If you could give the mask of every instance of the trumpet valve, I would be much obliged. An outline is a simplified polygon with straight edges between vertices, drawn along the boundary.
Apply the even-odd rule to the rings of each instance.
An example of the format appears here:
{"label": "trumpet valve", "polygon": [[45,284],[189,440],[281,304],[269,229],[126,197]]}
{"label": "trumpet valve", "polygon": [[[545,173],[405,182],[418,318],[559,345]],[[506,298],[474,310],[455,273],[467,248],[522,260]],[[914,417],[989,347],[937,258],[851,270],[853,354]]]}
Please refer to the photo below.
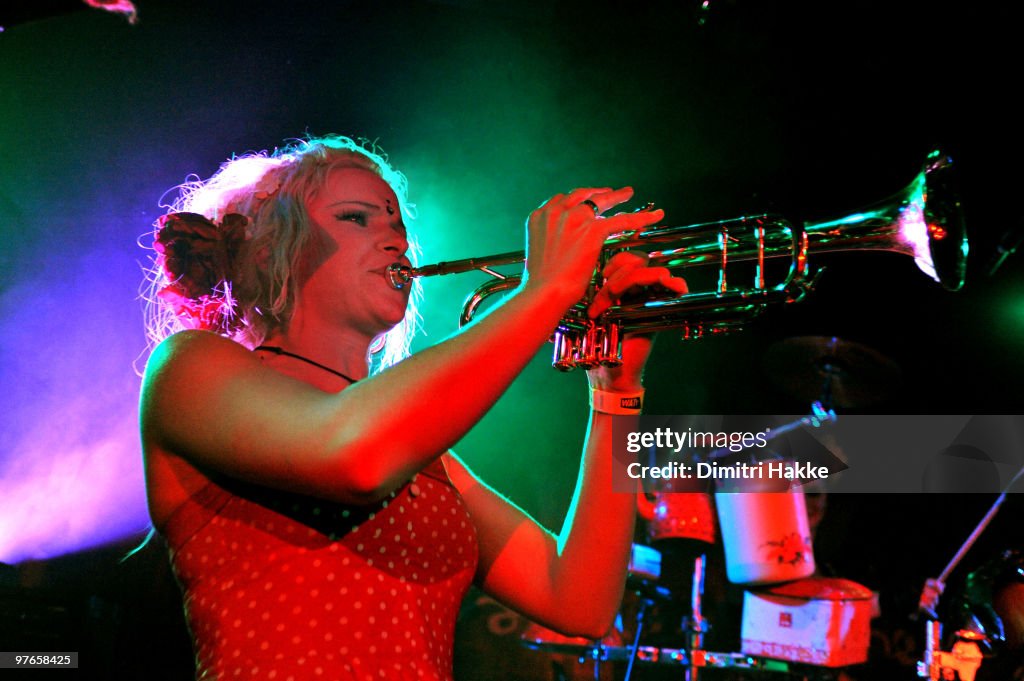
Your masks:
{"label": "trumpet valve", "polygon": [[609,323],[603,327],[603,333],[601,341],[601,347],[599,360],[601,365],[607,367],[616,367],[622,365],[621,332],[621,326],[616,323]]}
{"label": "trumpet valve", "polygon": [[603,346],[604,328],[591,323],[576,345],[575,361],[575,365],[580,368],[587,370],[595,368],[600,365]]}
{"label": "trumpet valve", "polygon": [[575,365],[576,344],[575,339],[560,329],[554,333],[552,340],[554,346],[553,353],[552,366],[560,371],[567,372],[573,369]]}

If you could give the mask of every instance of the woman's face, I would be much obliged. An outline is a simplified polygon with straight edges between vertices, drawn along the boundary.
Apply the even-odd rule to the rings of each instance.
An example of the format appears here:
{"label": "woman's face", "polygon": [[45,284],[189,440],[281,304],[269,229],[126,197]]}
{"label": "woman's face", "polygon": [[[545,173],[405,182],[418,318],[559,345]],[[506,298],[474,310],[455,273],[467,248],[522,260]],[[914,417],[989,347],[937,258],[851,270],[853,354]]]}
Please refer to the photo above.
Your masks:
{"label": "woman's face", "polygon": [[304,318],[315,317],[326,323],[355,329],[371,338],[394,327],[405,317],[409,289],[397,290],[390,285],[385,272],[387,266],[397,261],[408,264],[406,232],[397,198],[390,186],[374,172],[360,168],[337,168],[329,174],[325,183],[305,204],[313,227],[313,238],[302,267],[305,277],[297,303],[302,306]]}

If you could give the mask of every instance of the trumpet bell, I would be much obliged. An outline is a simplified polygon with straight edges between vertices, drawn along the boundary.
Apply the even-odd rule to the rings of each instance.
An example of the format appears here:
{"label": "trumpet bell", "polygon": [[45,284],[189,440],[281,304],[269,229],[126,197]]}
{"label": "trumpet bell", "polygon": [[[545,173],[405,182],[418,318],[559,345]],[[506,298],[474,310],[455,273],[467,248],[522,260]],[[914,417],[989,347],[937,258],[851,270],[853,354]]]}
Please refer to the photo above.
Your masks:
{"label": "trumpet bell", "polygon": [[964,285],[968,250],[968,243],[963,209],[955,186],[952,158],[934,150],[928,157],[920,173],[903,191],[851,215],[838,219],[805,224],[804,230],[808,237],[808,250],[813,253],[861,250],[879,250],[901,253],[912,257],[920,270],[950,291],[957,291]]}
{"label": "trumpet bell", "polygon": [[[903,190],[852,215],[798,226],[777,215],[765,214],[685,227],[656,227],[637,234],[624,234],[606,245],[618,248],[638,248],[649,253],[651,265],[666,267],[692,281],[709,269],[718,283],[702,289],[691,285],[691,292],[681,297],[614,306],[605,315],[608,321],[620,324],[623,331],[656,331],[678,327],[685,341],[736,329],[762,313],[770,304],[798,302],[815,287],[822,270],[813,271],[809,266],[810,257],[829,252],[884,251],[909,255],[923,272],[950,291],[960,290],[964,282],[968,245],[963,210],[952,178],[952,159],[936,150],[928,158],[915,179]],[[770,263],[775,263],[772,278],[767,274]]]}

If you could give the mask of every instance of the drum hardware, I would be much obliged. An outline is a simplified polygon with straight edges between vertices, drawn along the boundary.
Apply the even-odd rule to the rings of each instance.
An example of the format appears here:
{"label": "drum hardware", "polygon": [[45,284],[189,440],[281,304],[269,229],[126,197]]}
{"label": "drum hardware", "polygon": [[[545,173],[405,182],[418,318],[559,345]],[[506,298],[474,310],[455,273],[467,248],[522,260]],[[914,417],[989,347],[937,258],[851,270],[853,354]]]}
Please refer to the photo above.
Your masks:
{"label": "drum hardware", "polygon": [[[563,680],[573,679],[577,680],[591,676],[595,681],[610,680],[613,676],[613,670],[604,668],[604,651],[626,650],[622,628],[622,617],[618,616],[612,628],[601,639],[590,639],[580,636],[568,636],[531,621],[520,636],[520,645],[531,650],[543,650],[549,654],[554,679]],[[576,663],[581,666],[593,662],[593,673],[587,673],[585,669],[572,667],[572,658],[576,658]]]}
{"label": "drum hardware", "polygon": [[[833,408],[825,406],[823,401],[819,399],[813,402],[810,407],[810,413],[789,423],[772,428],[767,440],[770,441],[803,427],[817,428],[834,423],[839,419]],[[713,451],[708,458],[713,459],[735,455],[732,451],[726,448]]]}
{"label": "drum hardware", "polygon": [[1023,466],[1004,489],[938,577],[926,580],[919,602],[919,612],[927,617],[925,624],[926,641],[923,659],[917,663],[917,676],[932,681],[949,678],[948,674],[957,673],[961,681],[974,681],[975,675],[982,662],[982,655],[979,642],[984,640],[984,634],[963,630],[957,632],[957,640],[949,651],[942,651],[942,624],[937,614],[938,602],[950,575],[991,522],[1004,502],[1008,492],[1024,474]]}
{"label": "drum hardware", "polygon": [[[702,613],[706,559],[703,555],[695,559],[690,614],[684,621],[688,644],[683,648],[667,648],[640,645],[640,639],[645,626],[648,609],[657,603],[674,600],[671,591],[653,581],[658,576],[631,572],[627,577],[627,588],[638,596],[639,608],[635,617],[636,629],[631,645],[607,645],[604,640],[588,644],[568,643],[560,636],[544,636],[531,629],[525,632],[520,642],[525,648],[554,655],[575,656],[580,664],[593,663],[593,677],[599,680],[603,662],[628,663],[624,681],[629,681],[635,664],[683,667],[687,681],[696,681],[699,668],[738,669],[790,674],[798,668],[789,662],[741,653],[714,652],[703,649],[703,636],[711,627]],[[650,561],[649,552],[657,552],[649,547],[634,545],[634,561],[638,550],[646,563]]]}
{"label": "drum hardware", "polygon": [[690,660],[694,659],[697,666],[719,669],[738,669],[789,674],[796,673],[797,666],[785,661],[739,653],[719,653],[707,651],[699,651],[692,659],[685,648],[665,648],[653,646],[640,646],[635,649],[631,646],[609,646],[601,644],[586,645],[555,643],[551,643],[540,640],[524,640],[521,645],[530,650],[555,654],[577,656],[580,663],[591,661],[602,662],[627,662],[632,658],[643,664],[685,667],[690,665]]}
{"label": "drum hardware", "polygon": [[901,383],[901,371],[896,363],[868,346],[835,337],[804,336],[785,339],[771,346],[765,354],[765,371],[770,380],[791,396],[802,401],[817,400],[826,407],[849,408],[863,407],[885,399],[891,391]]}
{"label": "drum hardware", "polygon": [[633,643],[629,647],[629,658],[624,681],[630,681],[636,659],[642,633],[644,629],[646,616],[648,608],[653,605],[656,599],[646,595],[640,595],[640,606],[637,612],[636,619],[636,625]]}
{"label": "drum hardware", "polygon": [[[806,679],[833,679],[828,663],[819,664],[745,652],[721,652],[705,650],[703,646],[704,635],[711,629],[710,623],[703,617],[702,608],[706,562],[706,556],[702,555],[694,559],[693,589],[691,596],[691,614],[683,622],[687,643],[678,656],[679,664],[685,667],[685,681],[700,681],[702,668],[742,668],[759,672],[793,674],[801,674]],[[843,612],[836,616],[844,621],[850,621],[849,613]],[[867,650],[867,632],[864,636],[864,658]],[[854,587],[866,591],[864,587],[850,583]],[[800,584],[800,582],[789,582],[786,586]],[[747,596],[754,592],[747,590]]]}
{"label": "drum hardware", "polygon": [[[521,645],[531,650],[556,654],[577,656],[580,663],[589,661],[612,662],[627,662],[633,655],[639,663],[655,665],[675,666],[687,666],[689,658],[686,649],[649,646],[640,646],[634,651],[632,646],[609,646],[601,644],[585,645],[556,643],[524,639]],[[794,666],[784,661],[747,655],[740,653],[714,653],[702,650],[700,665],[706,667],[720,669],[740,669],[778,673],[793,673]]]}
{"label": "drum hardware", "polygon": [[654,583],[662,576],[662,555],[660,551],[653,547],[641,544],[634,543],[631,548],[630,559],[627,574],[627,588],[633,588],[635,584],[648,584],[662,590]]}
{"label": "drum hardware", "polygon": [[670,602],[674,600],[671,592],[668,588],[659,585],[647,579],[642,578],[629,574],[627,577],[626,588],[640,598],[643,602],[647,602],[653,605],[659,602]]}
{"label": "drum hardware", "polygon": [[[958,290],[963,284],[968,243],[960,203],[953,186],[952,160],[937,150],[929,155],[916,179],[902,191],[853,215],[797,226],[779,215],[765,214],[710,223],[673,227],[661,226],[614,235],[604,243],[587,295],[566,312],[553,335],[554,348],[553,366],[561,370],[621,365],[621,338],[624,333],[680,329],[684,340],[734,330],[755,318],[771,305],[798,302],[814,289],[822,270],[809,269],[808,254],[867,250],[896,252],[911,256],[922,271],[949,290]],[[623,250],[648,251],[651,265],[667,267],[675,273],[708,271],[716,282],[709,290],[695,290],[683,296],[613,306],[595,322],[585,312],[600,283],[599,274],[610,257]],[[524,262],[525,252],[518,251],[411,268],[397,262],[389,266],[386,274],[392,286],[400,290],[414,278],[478,271],[494,276],[466,298],[459,326],[470,322],[481,303],[491,295],[518,287],[523,274],[501,274],[495,268]],[[749,287],[737,286],[728,269],[729,262],[751,268],[752,281]],[[787,263],[789,269],[776,284],[768,281],[765,268],[773,262]]]}
{"label": "drum hardware", "polygon": [[705,633],[709,630],[710,626],[702,613],[702,604],[705,587],[706,567],[706,554],[702,554],[694,558],[694,563],[690,604],[691,611],[689,616],[684,618],[683,627],[686,633],[687,649],[690,659],[693,663],[687,666],[685,677],[686,681],[697,681],[699,668],[707,662],[707,652],[703,650]]}

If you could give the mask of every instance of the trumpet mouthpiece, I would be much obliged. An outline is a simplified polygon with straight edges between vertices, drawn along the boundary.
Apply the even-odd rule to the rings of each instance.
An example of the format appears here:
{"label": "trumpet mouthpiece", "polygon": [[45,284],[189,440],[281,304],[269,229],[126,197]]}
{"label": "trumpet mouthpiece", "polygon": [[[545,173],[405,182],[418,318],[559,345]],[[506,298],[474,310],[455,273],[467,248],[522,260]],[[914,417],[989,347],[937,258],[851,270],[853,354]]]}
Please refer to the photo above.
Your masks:
{"label": "trumpet mouthpiece", "polygon": [[403,289],[410,282],[413,277],[411,268],[398,262],[394,262],[386,268],[386,275],[391,286],[399,290]]}

